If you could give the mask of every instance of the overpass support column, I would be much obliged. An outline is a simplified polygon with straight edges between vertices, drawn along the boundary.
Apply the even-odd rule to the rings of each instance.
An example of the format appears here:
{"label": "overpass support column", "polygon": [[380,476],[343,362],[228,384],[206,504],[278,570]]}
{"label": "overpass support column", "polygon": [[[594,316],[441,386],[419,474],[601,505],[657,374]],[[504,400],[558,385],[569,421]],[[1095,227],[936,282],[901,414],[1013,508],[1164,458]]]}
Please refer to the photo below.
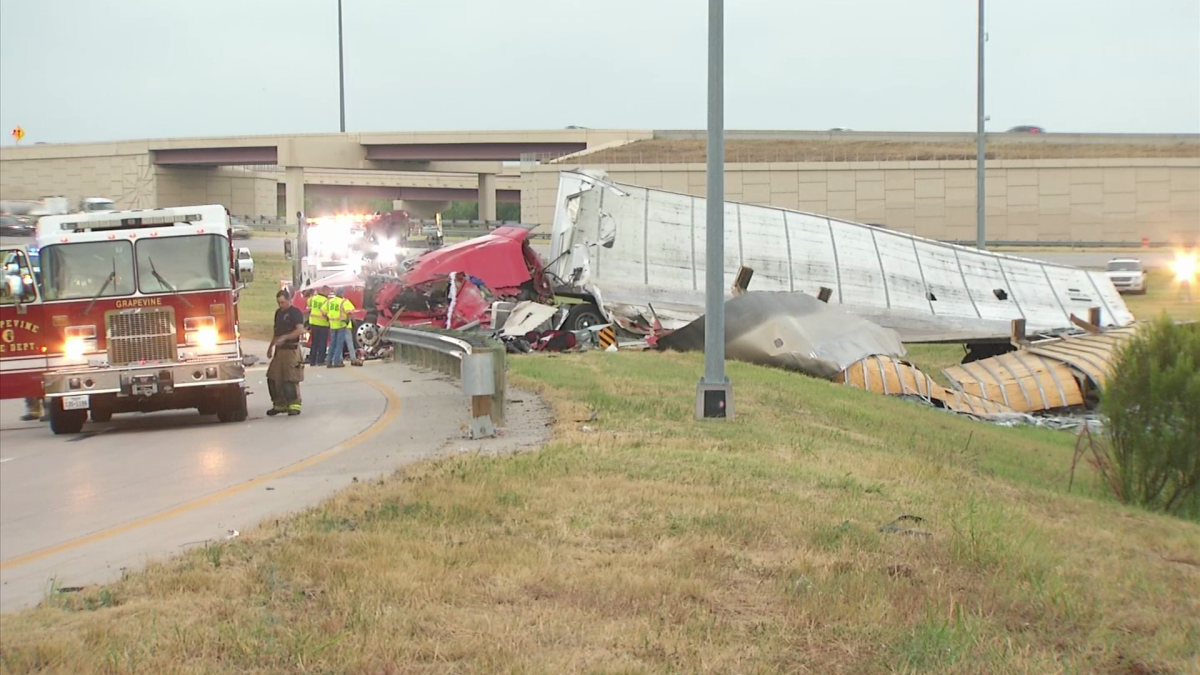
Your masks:
{"label": "overpass support column", "polygon": [[496,198],[496,174],[480,173],[478,176],[478,212],[480,220],[489,221],[494,221],[497,219]]}
{"label": "overpass support column", "polygon": [[298,223],[297,214],[304,210],[304,167],[285,167],[285,177],[286,221],[289,225]]}
{"label": "overpass support column", "polygon": [[305,200],[304,195],[304,172],[303,167],[290,167],[285,167],[285,185],[286,223],[296,227],[295,234],[297,238],[296,254],[293,259],[293,282],[298,288],[308,282],[304,277],[303,259],[307,256],[306,228],[301,221],[301,215],[304,209]]}

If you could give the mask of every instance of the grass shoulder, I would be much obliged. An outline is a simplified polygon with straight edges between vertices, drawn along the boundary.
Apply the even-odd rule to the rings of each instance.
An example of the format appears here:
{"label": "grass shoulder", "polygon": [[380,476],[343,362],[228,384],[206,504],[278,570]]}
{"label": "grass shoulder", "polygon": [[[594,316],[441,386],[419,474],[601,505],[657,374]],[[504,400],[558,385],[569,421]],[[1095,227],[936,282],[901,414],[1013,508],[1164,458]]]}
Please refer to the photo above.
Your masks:
{"label": "grass shoulder", "polygon": [[[1056,431],[996,428],[913,404],[775,370],[732,362],[739,417],[731,422],[698,424],[690,418],[701,358],[682,354],[593,354],[513,359],[512,380],[551,399],[558,417],[554,441],[543,450],[508,456],[457,456],[410,466],[387,480],[349,489],[318,507],[137,573],[114,585],[49,599],[41,609],[1,617],[4,671],[168,672],[185,663],[198,672],[574,672],[1183,672],[1200,658],[1199,525],[1126,508],[1103,498],[1086,473],[1066,492],[1073,437]],[[923,518],[892,531],[884,527],[903,513]]]}

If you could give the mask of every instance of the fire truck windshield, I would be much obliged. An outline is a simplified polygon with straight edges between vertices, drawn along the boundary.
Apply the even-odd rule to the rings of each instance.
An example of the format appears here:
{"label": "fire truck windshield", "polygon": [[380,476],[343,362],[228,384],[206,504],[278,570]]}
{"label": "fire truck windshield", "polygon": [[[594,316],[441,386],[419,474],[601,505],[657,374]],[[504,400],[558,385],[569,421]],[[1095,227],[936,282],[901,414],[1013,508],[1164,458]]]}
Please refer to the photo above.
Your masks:
{"label": "fire truck windshield", "polygon": [[138,288],[144,294],[167,293],[177,291],[211,290],[230,287],[230,268],[228,240],[218,235],[194,235],[140,240],[137,244]]}
{"label": "fire truck windshield", "polygon": [[123,241],[107,241],[58,244],[42,248],[40,256],[41,260],[43,291],[46,300],[88,299],[94,297],[107,297],[134,294],[134,278],[133,243]]}

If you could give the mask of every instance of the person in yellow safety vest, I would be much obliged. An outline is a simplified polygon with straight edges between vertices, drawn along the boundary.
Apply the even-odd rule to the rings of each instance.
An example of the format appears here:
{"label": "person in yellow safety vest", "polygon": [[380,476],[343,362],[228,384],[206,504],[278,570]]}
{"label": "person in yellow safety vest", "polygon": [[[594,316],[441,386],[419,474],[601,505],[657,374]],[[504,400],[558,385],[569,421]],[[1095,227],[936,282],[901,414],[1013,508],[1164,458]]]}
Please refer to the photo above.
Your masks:
{"label": "person in yellow safety vest", "polygon": [[312,366],[325,365],[327,349],[330,334],[330,325],[325,313],[326,306],[329,300],[327,296],[330,291],[328,287],[324,286],[307,299],[308,315],[308,321],[310,329],[311,346],[308,360],[308,364]]}
{"label": "person in yellow safety vest", "polygon": [[325,312],[330,324],[331,338],[326,361],[327,367],[334,368],[344,367],[343,358],[343,349],[348,343],[351,322],[350,313],[356,309],[352,302],[345,298],[345,287],[337,289],[335,297],[330,297],[326,305]]}

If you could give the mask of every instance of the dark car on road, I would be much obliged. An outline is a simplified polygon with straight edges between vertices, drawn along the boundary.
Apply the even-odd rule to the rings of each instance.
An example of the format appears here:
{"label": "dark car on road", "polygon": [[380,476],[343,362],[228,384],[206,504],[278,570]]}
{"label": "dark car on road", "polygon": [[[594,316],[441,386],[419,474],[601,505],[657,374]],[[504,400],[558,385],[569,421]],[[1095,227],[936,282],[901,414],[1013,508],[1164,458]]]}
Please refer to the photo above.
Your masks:
{"label": "dark car on road", "polygon": [[33,223],[29,220],[10,215],[4,215],[0,217],[0,235],[19,237],[30,237],[34,235],[35,227]]}
{"label": "dark car on road", "polygon": [[1046,133],[1045,129],[1039,126],[1033,125],[1019,125],[1008,129],[1008,133]]}

